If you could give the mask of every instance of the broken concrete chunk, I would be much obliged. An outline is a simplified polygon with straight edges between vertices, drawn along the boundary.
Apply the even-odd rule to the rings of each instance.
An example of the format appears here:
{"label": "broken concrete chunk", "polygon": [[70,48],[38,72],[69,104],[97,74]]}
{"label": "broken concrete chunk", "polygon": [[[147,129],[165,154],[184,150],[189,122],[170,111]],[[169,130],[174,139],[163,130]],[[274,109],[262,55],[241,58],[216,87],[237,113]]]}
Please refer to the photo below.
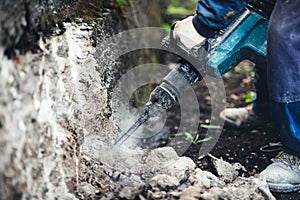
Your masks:
{"label": "broken concrete chunk", "polygon": [[201,185],[201,187],[208,188],[211,186],[210,181],[206,175],[206,173],[202,170],[198,168],[190,175],[189,180],[190,182],[196,184]]}
{"label": "broken concrete chunk", "polygon": [[190,158],[186,157],[178,157],[178,159],[167,162],[162,165],[166,168],[164,169],[170,173],[168,174],[170,174],[178,178],[181,182],[187,180],[188,177],[191,171],[195,169],[196,165],[195,164]]}
{"label": "broken concrete chunk", "polygon": [[217,174],[216,175],[221,177],[225,182],[229,182],[233,180],[239,175],[239,171],[242,170],[242,171],[246,171],[245,167],[238,163],[233,164],[233,165],[227,162],[222,159],[219,159],[210,154],[207,156],[212,164],[212,166],[215,170]]}
{"label": "broken concrete chunk", "polygon": [[144,187],[143,185],[136,185],[138,186],[130,187],[124,187],[119,194],[119,197],[126,199],[133,199],[139,194],[143,191]]}
{"label": "broken concrete chunk", "polygon": [[207,178],[210,182],[211,187],[217,187],[221,188],[225,186],[225,182],[221,180],[221,179],[217,177],[213,174],[212,173],[207,171],[203,171],[203,173]]}
{"label": "broken concrete chunk", "polygon": [[250,182],[251,184],[255,184],[257,187],[258,191],[260,191],[260,192],[266,199],[271,200],[275,200],[275,198],[270,191],[267,184],[266,179],[265,181],[264,177],[260,177],[259,174],[256,178],[256,176],[251,179]]}
{"label": "broken concrete chunk", "polygon": [[163,148],[159,148],[152,151],[149,154],[145,160],[145,165],[149,166],[153,173],[164,173],[168,175],[176,177],[179,181],[180,182],[187,180],[189,175],[191,171],[195,169],[196,165],[195,164],[190,158],[186,157],[179,157],[173,148],[169,147],[165,147]]}
{"label": "broken concrete chunk", "polygon": [[202,194],[200,196],[201,199],[206,200],[212,200],[227,199],[231,199],[229,198],[224,198],[227,196],[224,196],[224,191],[220,188],[216,187],[212,187],[211,189],[206,191]]}
{"label": "broken concrete chunk", "polygon": [[165,198],[167,194],[165,191],[153,191],[155,192],[151,191],[148,191],[147,194],[147,199],[165,199]]}
{"label": "broken concrete chunk", "polygon": [[275,199],[269,190],[267,184],[263,179],[252,177],[247,178],[239,177],[238,177],[231,183],[230,183],[223,189],[224,193],[228,199],[263,199]]}
{"label": "broken concrete chunk", "polygon": [[183,189],[182,193],[181,194],[179,199],[182,200],[195,200],[199,199],[199,198],[201,195],[202,189],[200,185],[194,185],[196,186],[191,186],[187,188]]}
{"label": "broken concrete chunk", "polygon": [[165,147],[161,148],[158,148],[153,150],[149,152],[149,154],[146,159],[145,162],[149,164],[153,164],[162,163],[169,160],[174,160],[178,158],[179,157],[174,149],[170,147]]}
{"label": "broken concrete chunk", "polygon": [[157,187],[163,190],[169,190],[171,188],[176,188],[180,184],[178,179],[175,177],[164,174],[161,174],[154,176],[150,181],[149,183],[152,188]]}

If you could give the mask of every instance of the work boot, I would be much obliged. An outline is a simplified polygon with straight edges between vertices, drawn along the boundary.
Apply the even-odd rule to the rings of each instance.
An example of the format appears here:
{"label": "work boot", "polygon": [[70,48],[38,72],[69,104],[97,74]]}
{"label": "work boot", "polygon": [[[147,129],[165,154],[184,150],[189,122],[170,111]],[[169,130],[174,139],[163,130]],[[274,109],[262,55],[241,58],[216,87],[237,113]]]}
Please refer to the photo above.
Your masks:
{"label": "work boot", "polygon": [[282,193],[294,192],[300,190],[300,161],[297,156],[290,155],[286,153],[282,152],[280,152],[273,161],[273,163],[269,165],[266,169],[262,171],[260,175],[265,178],[268,184],[270,191]]}
{"label": "work boot", "polygon": [[247,106],[249,107],[237,108],[229,108],[225,109],[220,113],[220,117],[225,120],[225,126],[229,126],[237,128],[254,128],[262,126],[270,126],[270,125],[267,121],[255,114],[253,110],[252,111],[252,106]]}

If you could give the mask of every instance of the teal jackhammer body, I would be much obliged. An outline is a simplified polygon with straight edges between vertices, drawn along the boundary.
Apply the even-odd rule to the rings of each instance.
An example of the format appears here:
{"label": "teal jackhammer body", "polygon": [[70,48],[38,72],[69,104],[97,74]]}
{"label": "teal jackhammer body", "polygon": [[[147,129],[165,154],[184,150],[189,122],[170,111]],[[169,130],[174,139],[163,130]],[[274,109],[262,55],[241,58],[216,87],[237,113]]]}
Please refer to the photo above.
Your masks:
{"label": "teal jackhammer body", "polygon": [[224,34],[210,41],[211,49],[209,49],[209,59],[207,63],[207,71],[210,75],[219,76],[224,74],[236,66],[243,60],[248,59],[255,63],[261,63],[266,61],[266,49],[267,43],[266,36],[268,24],[268,20],[260,15],[247,9],[237,20],[236,22],[225,30]]}
{"label": "teal jackhammer body", "polygon": [[[163,80],[160,86],[157,87],[151,94],[150,100],[153,104],[155,101],[166,109],[171,108],[173,104],[177,101],[176,97],[180,97],[181,93],[183,93],[183,89],[192,85],[197,81],[201,80],[203,76],[207,75],[217,77],[221,76],[235,67],[242,61],[247,59],[255,63],[262,63],[266,62],[266,35],[268,24],[268,20],[262,16],[246,8],[245,11],[225,30],[224,30],[215,38],[208,39],[192,48],[191,50],[187,50],[176,42],[172,37],[172,31],[161,43],[164,48],[176,53],[181,59],[176,66]],[[180,77],[184,77],[184,81],[180,81]]]}
{"label": "teal jackhammer body", "polygon": [[207,75],[217,77],[221,76],[235,67],[242,61],[246,59],[250,60],[255,63],[262,63],[266,62],[266,35],[268,24],[268,19],[248,8],[225,30],[222,30],[218,36],[214,38],[206,40],[200,44],[197,45],[190,50],[187,50],[176,43],[171,30],[170,35],[164,38],[161,43],[162,47],[170,51],[175,53],[180,57],[180,61],[176,65],[162,81],[162,83],[153,90],[151,94],[144,113],[132,127],[116,142],[114,146],[119,146],[128,138],[133,134],[135,130],[149,118],[152,107],[157,106],[167,110],[171,108],[177,101],[183,93],[185,89],[189,87]]}

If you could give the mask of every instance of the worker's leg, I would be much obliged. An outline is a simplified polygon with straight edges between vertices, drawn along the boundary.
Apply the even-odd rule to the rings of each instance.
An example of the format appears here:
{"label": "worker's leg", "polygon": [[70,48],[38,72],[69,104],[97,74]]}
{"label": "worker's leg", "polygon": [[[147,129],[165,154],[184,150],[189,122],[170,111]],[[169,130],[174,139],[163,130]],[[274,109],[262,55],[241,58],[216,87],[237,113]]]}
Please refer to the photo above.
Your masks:
{"label": "worker's leg", "polygon": [[268,51],[267,55],[268,71],[268,82],[271,104],[270,108],[271,112],[271,120],[274,133],[284,145],[284,153],[281,153],[278,158],[261,173],[266,179],[271,190],[279,192],[288,192],[300,190],[300,162],[299,158],[300,154],[300,47],[300,17],[299,13],[300,7],[300,1],[278,0],[273,11],[269,24],[268,35]]}
{"label": "worker's leg", "polygon": [[274,124],[275,129],[273,131],[275,134],[284,145],[284,150],[290,154],[296,155],[300,156],[300,102],[288,103],[289,104],[282,103],[278,103],[272,102],[271,105],[271,111],[272,121]]}
{"label": "worker's leg", "polygon": [[[271,107],[271,118],[274,128],[274,132],[284,143],[288,149],[294,150],[295,153],[300,153],[300,128],[299,124],[300,120],[300,45],[300,14],[299,16],[300,5],[300,1],[294,1],[280,0],[277,3],[271,16],[268,32],[268,48],[267,56],[268,70],[268,84],[270,93]],[[297,145],[298,149],[294,149]]]}
{"label": "worker's leg", "polygon": [[269,99],[269,91],[267,81],[267,68],[266,63],[262,64],[258,64],[255,66],[255,70],[254,83],[256,91],[253,104],[252,105],[252,109],[256,115],[257,115],[264,119],[264,121],[269,121],[270,117],[270,113],[269,104],[270,100]]}

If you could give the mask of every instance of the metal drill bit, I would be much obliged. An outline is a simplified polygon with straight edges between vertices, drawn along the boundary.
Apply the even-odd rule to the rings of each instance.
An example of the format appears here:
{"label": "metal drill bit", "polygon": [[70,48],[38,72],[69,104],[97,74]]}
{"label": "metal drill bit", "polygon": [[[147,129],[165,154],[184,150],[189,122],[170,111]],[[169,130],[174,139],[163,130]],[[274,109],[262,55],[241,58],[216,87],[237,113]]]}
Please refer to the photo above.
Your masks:
{"label": "metal drill bit", "polygon": [[152,103],[148,103],[146,106],[144,114],[140,116],[140,117],[128,130],[128,131],[123,134],[115,143],[113,147],[113,148],[118,147],[124,143],[130,136],[132,136],[135,131],[144,123],[148,120],[150,116],[149,114],[150,108],[151,108],[153,104]]}

